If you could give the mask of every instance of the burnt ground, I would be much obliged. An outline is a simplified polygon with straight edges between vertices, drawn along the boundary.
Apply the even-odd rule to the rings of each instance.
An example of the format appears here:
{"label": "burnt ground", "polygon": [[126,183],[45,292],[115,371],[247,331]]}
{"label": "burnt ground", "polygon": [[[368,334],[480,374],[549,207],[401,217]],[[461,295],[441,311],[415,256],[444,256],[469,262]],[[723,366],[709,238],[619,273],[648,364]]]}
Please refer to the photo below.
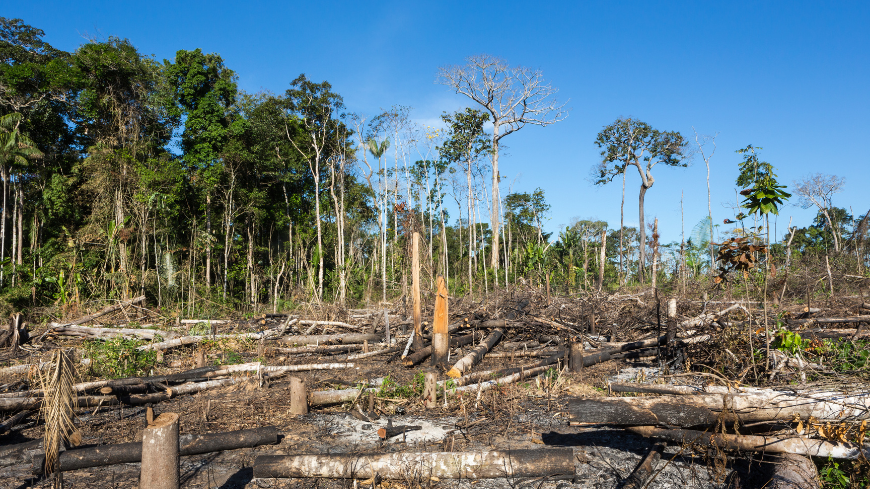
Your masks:
{"label": "burnt ground", "polygon": [[[572,374],[563,369],[555,384],[541,377],[483,392],[479,401],[475,395],[448,395],[447,405],[426,411],[418,396],[379,396],[375,405],[377,418],[367,423],[349,414],[350,404],[314,408],[305,416],[289,415],[289,381],[280,377],[260,385],[256,379],[231,387],[183,396],[154,405],[155,414],[173,411],[181,416],[181,433],[214,433],[276,425],[281,436],[277,445],[181,457],[182,488],[279,488],[286,487],[355,488],[355,481],[311,479],[253,479],[252,462],[259,455],[314,453],[380,453],[398,451],[479,451],[497,449],[569,447],[575,451],[575,480],[392,481],[381,483],[382,487],[437,487],[618,488],[656,442],[618,428],[570,426],[565,409],[568,397],[606,396],[606,382],[620,373],[631,381],[641,371],[652,372],[662,365],[655,359],[642,361],[612,360]],[[607,341],[631,341],[661,333],[664,300],[641,294],[588,299],[547,299],[539,290],[488,301],[451,300],[451,321],[499,318],[528,322],[528,328],[510,329],[494,351],[503,351],[504,343],[530,342],[564,344],[572,340],[562,328],[552,329],[533,318],[545,318],[590,335],[607,334]],[[647,488],[735,488],[737,474],[750,488],[763,486],[763,473],[747,454],[712,453],[701,447],[668,445]],[[145,407],[113,406],[80,411],[76,422],[82,434],[82,447],[138,441],[145,425]],[[730,379],[748,373],[748,345],[740,343],[742,336],[729,334],[748,318],[739,311],[700,331],[717,328],[714,342],[686,351],[688,362],[705,369],[715,368]],[[298,372],[312,390],[349,388],[388,377],[405,386],[429,363],[405,369],[395,357],[380,356],[356,361],[354,369]],[[139,464],[126,464],[64,473],[66,488],[121,488],[138,486]],[[48,488],[52,482],[30,476],[30,461],[16,464],[0,464],[0,488]],[[382,331],[382,322],[375,312],[366,317],[336,308],[304,312],[304,317],[352,322],[370,331]],[[43,424],[34,414],[6,435],[0,435],[0,462],[5,447],[42,438]],[[193,367],[194,348],[186,347],[169,352],[153,374],[184,371]],[[818,317],[860,314],[861,296],[857,298],[813,302],[823,308]],[[327,356],[299,355],[265,358],[267,364],[296,364],[344,361],[345,353]],[[380,442],[375,431],[390,422],[396,425],[423,425],[428,429]],[[678,313],[681,319],[727,307],[721,303],[681,300]],[[53,348],[82,346],[79,339],[47,338],[28,358],[6,359],[18,363],[36,360],[37,355]],[[219,328],[218,333],[249,332],[271,327],[268,320],[238,320]],[[474,372],[533,363],[537,358],[497,359],[486,357]],[[257,344],[243,342],[231,346],[239,362],[257,361]],[[210,365],[228,362],[227,344],[207,357]],[[799,302],[775,310],[784,316],[800,317]],[[395,308],[389,321],[407,323],[407,309]],[[681,376],[680,383],[709,381],[707,377]],[[749,384],[764,385],[765,372],[760,372]],[[796,376],[784,373],[776,380],[793,383]],[[83,371],[81,380],[93,380]],[[140,312],[143,324],[148,313]],[[4,383],[23,379],[0,379]]]}
{"label": "burnt ground", "polygon": [[[638,364],[614,361],[588,368],[581,374],[565,373],[558,385],[549,390],[533,380],[483,392],[479,402],[474,395],[463,398],[448,395],[448,406],[426,411],[418,399],[379,399],[375,407],[380,417],[369,424],[348,414],[348,405],[313,409],[307,416],[289,416],[289,382],[278,379],[261,387],[254,381],[224,389],[185,396],[154,406],[155,414],[172,411],[181,415],[181,433],[214,433],[272,425],[279,427],[280,444],[182,458],[183,488],[353,487],[350,481],[301,479],[279,480],[253,479],[252,464],[258,455],[313,453],[355,453],[403,451],[459,451],[559,447],[573,447],[577,464],[576,481],[513,480],[425,482],[422,487],[554,487],[613,488],[619,486],[655,442],[617,428],[570,427],[564,408],[568,395],[597,396],[605,394],[596,388],[622,368]],[[658,467],[665,466],[648,488],[692,487],[697,488],[723,488],[730,468],[720,469],[721,462],[679,447],[669,447]],[[145,425],[145,407],[113,406],[79,414],[78,423],[83,433],[83,446],[138,441]],[[389,375],[399,383],[410,383],[419,368],[385,367],[382,359],[357,363],[358,370],[309,372],[303,375],[310,384],[322,388],[342,388],[365,379],[376,379]],[[63,479],[67,488],[110,488],[138,487],[139,463],[66,472]],[[30,464],[0,469],[0,488],[50,487],[50,481],[29,477]],[[432,424],[435,429],[427,440],[414,433],[380,442],[375,430],[389,421],[397,425]],[[40,438],[42,427],[33,420],[2,440],[4,445]],[[504,367],[508,362],[485,360],[479,369]],[[405,487],[421,487],[420,481],[409,481]],[[389,487],[404,487],[396,481]]]}

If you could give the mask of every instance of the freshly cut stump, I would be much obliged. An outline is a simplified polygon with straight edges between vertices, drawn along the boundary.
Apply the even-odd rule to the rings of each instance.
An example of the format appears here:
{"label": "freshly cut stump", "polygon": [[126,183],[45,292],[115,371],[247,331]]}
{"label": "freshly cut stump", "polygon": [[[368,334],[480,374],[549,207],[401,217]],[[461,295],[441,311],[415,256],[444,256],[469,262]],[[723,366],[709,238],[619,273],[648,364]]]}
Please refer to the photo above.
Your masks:
{"label": "freshly cut stump", "polygon": [[144,430],[142,445],[142,457],[140,481],[139,489],[178,489],[180,476],[179,463],[180,459],[179,448],[179,416],[175,413],[163,413],[150,425]]}

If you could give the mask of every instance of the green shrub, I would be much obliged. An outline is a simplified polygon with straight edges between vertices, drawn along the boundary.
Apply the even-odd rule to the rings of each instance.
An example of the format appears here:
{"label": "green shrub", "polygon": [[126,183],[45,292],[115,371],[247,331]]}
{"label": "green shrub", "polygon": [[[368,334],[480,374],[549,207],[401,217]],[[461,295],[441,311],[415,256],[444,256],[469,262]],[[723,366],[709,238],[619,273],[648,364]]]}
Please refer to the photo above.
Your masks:
{"label": "green shrub", "polygon": [[91,360],[90,371],[97,376],[107,378],[133,377],[146,375],[156,362],[156,352],[151,350],[141,351],[136,349],[147,342],[139,340],[115,338],[107,341],[93,340],[84,342],[84,349]]}

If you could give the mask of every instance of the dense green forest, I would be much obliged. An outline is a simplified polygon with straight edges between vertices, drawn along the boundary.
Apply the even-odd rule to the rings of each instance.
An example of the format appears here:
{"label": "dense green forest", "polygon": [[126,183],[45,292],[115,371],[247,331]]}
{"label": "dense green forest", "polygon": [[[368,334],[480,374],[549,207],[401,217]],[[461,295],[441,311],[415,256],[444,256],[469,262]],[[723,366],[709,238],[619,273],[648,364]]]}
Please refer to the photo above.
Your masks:
{"label": "dense green forest", "polygon": [[[95,300],[127,298],[142,294],[159,307],[187,314],[218,307],[279,310],[307,300],[352,304],[400,298],[409,286],[410,235],[420,233],[424,284],[430,287],[437,275],[445,275],[454,294],[478,294],[516,283],[549,284],[557,291],[570,293],[615,288],[644,281],[682,283],[711,272],[712,241],[733,232],[709,218],[690,224],[682,242],[660,243],[655,227],[640,229],[596,221],[577,221],[555,235],[543,231],[549,208],[544,190],[492,194],[494,138],[484,130],[491,114],[476,107],[443,115],[443,128],[419,127],[412,121],[410,108],[398,105],[371,118],[350,113],[329,83],[298,76],[284,93],[246,93],[237,87],[237,74],[216,54],[179,50],[174,59],[160,61],[140,53],[128,40],[113,38],[85,43],[74,52],[59,51],[43,41],[44,32],[17,19],[0,18],[0,175],[2,179],[2,214],[0,218],[0,300],[5,311],[52,305],[70,313]],[[861,267],[868,263],[867,218],[833,206],[830,194],[809,189],[800,196],[822,195],[817,219],[806,227],[793,229],[771,249],[780,260],[813,253],[837,253]],[[596,142],[603,153],[600,184],[622,179],[631,163],[615,138],[632,120],[620,120],[603,130]],[[647,131],[664,164],[681,165],[688,145],[679,134]],[[768,204],[735,212],[736,233],[763,237]],[[761,188],[764,165],[752,150],[745,155],[755,178],[740,187]],[[489,222],[500,223],[494,240]]]}

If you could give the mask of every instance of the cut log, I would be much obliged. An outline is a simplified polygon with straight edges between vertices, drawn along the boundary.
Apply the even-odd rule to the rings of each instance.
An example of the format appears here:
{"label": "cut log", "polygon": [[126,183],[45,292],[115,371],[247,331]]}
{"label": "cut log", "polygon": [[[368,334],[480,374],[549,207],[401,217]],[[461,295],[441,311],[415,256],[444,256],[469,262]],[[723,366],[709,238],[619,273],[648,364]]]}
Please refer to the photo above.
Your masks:
{"label": "cut log", "polygon": [[346,358],[347,361],[364,359],[385,354],[397,353],[402,350],[399,346],[394,348],[390,348],[382,349],[376,351],[372,351],[367,353],[361,353],[352,355],[348,355]]}
{"label": "cut log", "polygon": [[260,456],[254,461],[254,478],[335,478],[346,479],[379,477],[383,479],[395,479],[421,481],[433,478],[444,479],[480,479],[514,477],[531,477],[570,478],[574,476],[573,449],[548,449],[544,450],[513,450],[484,452],[396,453],[368,455],[360,454],[325,454]]}
{"label": "cut log", "polygon": [[476,347],[468,354],[457,362],[446,374],[453,378],[461,377],[463,373],[469,370],[475,365],[481,361],[486,354],[503,336],[503,330],[499,328],[493,331]]}
{"label": "cut log", "polygon": [[551,366],[541,366],[528,369],[523,369],[519,372],[491,380],[462,386],[456,388],[455,392],[476,391],[481,391],[490,389],[499,386],[513,383],[527,378],[536,376],[543,373],[548,370]]}
{"label": "cut log", "polygon": [[298,324],[302,325],[323,326],[333,326],[351,330],[354,331],[360,331],[362,327],[349,324],[344,322],[334,321],[327,321],[305,320],[299,320]]}
{"label": "cut log", "polygon": [[[265,330],[263,333],[250,333],[228,334],[207,335],[183,336],[182,337],[141,346],[135,349],[140,351],[159,350],[167,350],[181,346],[198,344],[206,340],[217,339],[252,339],[257,340],[268,334]],[[277,330],[273,330],[277,335]]]}
{"label": "cut log", "polygon": [[608,398],[572,399],[567,403],[572,425],[594,425],[598,424],[627,426],[650,425],[667,425],[684,427],[707,426],[716,423],[718,415],[702,404],[688,401],[686,397],[670,398],[629,398],[618,397]]}
{"label": "cut log", "polygon": [[371,391],[377,392],[377,389],[369,388],[361,390],[356,388],[349,388],[349,389],[318,391],[309,392],[309,398],[308,402],[309,406],[316,406],[338,404],[345,402],[353,401],[359,397],[363,393]]}
{"label": "cut log", "polygon": [[819,489],[821,486],[818,469],[811,459],[805,456],[794,454],[784,454],[773,461],[773,472],[770,483],[766,487],[773,489]]}
{"label": "cut log", "polygon": [[[266,427],[211,434],[197,434],[179,435],[179,449],[180,455],[185,456],[266,445],[278,444],[278,429],[272,425]],[[58,461],[59,471],[68,471],[126,463],[135,463],[141,461],[142,449],[142,443],[126,443],[77,449],[61,452]],[[43,475],[44,455],[34,457],[32,468],[32,474],[37,475]]]}
{"label": "cut log", "polygon": [[476,382],[507,377],[514,374],[529,371],[541,367],[548,367],[556,363],[564,357],[564,352],[560,352],[556,354],[537,362],[524,366],[485,371],[469,373],[453,381],[455,385],[460,386],[468,385]]}
{"label": "cut log", "polygon": [[310,346],[296,347],[290,348],[270,347],[265,349],[265,353],[271,356],[279,353],[288,354],[321,354],[340,353],[359,350],[363,348],[363,345],[359,344],[349,344],[347,345],[338,345]]}
{"label": "cut log", "polygon": [[9,431],[13,428],[25,418],[30,414],[31,410],[23,410],[5,421],[0,425],[0,435],[4,434]]}
{"label": "cut log", "polygon": [[662,445],[655,445],[636,467],[626,480],[622,487],[624,489],[642,489],[645,485],[647,481],[652,475],[663,451],[665,447]]}
{"label": "cut log", "polygon": [[93,327],[74,325],[60,325],[49,330],[47,335],[68,336],[79,337],[104,340],[114,338],[153,340],[158,337],[167,338],[171,338],[176,335],[172,332],[153,329],[106,328],[104,327]]}
{"label": "cut log", "polygon": [[[786,395],[772,396],[753,394],[700,394],[687,396],[637,397],[617,397],[573,400],[569,402],[569,409],[575,422],[589,424],[615,424],[619,425],[666,424],[683,427],[688,427],[712,424],[720,417],[729,422],[739,420],[744,423],[780,420],[792,420],[796,414],[806,421],[811,416],[823,422],[837,422],[870,419],[870,395],[847,396],[840,393],[828,393],[829,398],[812,398]],[[655,421],[646,423],[646,419]]]}
{"label": "cut log", "polygon": [[[434,347],[430,345],[409,355],[402,360],[403,365],[406,367],[411,367],[424,361],[427,357],[431,355]],[[449,346],[453,348],[464,346],[473,343],[476,338],[480,338],[479,333],[476,337],[475,333],[471,333],[466,335],[450,339]]]}
{"label": "cut log", "polygon": [[201,319],[182,319],[179,324],[196,324],[205,323],[209,325],[216,325],[229,323],[229,320],[223,320]]}
{"label": "cut log", "polygon": [[377,430],[377,433],[380,438],[384,440],[412,431],[417,431],[422,429],[422,427],[418,425],[417,426],[407,425],[402,425],[400,426],[384,427]]}
{"label": "cut log", "polygon": [[847,323],[866,322],[870,322],[870,315],[862,315],[858,316],[854,316],[841,318],[818,318],[796,319],[787,319],[788,324],[800,324],[804,325],[819,324],[838,324]]}
{"label": "cut log", "polygon": [[363,341],[378,342],[382,339],[380,335],[374,334],[351,333],[347,334],[323,335],[309,335],[289,336],[278,339],[279,342],[292,345],[297,345],[334,344],[349,344],[362,343]]}
{"label": "cut log", "polygon": [[652,426],[627,427],[627,429],[642,436],[666,440],[679,443],[693,443],[703,445],[709,445],[724,449],[773,453],[789,453],[808,456],[825,458],[830,457],[841,459],[853,459],[870,456],[870,448],[864,447],[849,443],[840,443],[836,444],[821,440],[795,437],[744,435],[723,434],[719,433],[713,434],[694,430],[672,429],[657,428]]}

